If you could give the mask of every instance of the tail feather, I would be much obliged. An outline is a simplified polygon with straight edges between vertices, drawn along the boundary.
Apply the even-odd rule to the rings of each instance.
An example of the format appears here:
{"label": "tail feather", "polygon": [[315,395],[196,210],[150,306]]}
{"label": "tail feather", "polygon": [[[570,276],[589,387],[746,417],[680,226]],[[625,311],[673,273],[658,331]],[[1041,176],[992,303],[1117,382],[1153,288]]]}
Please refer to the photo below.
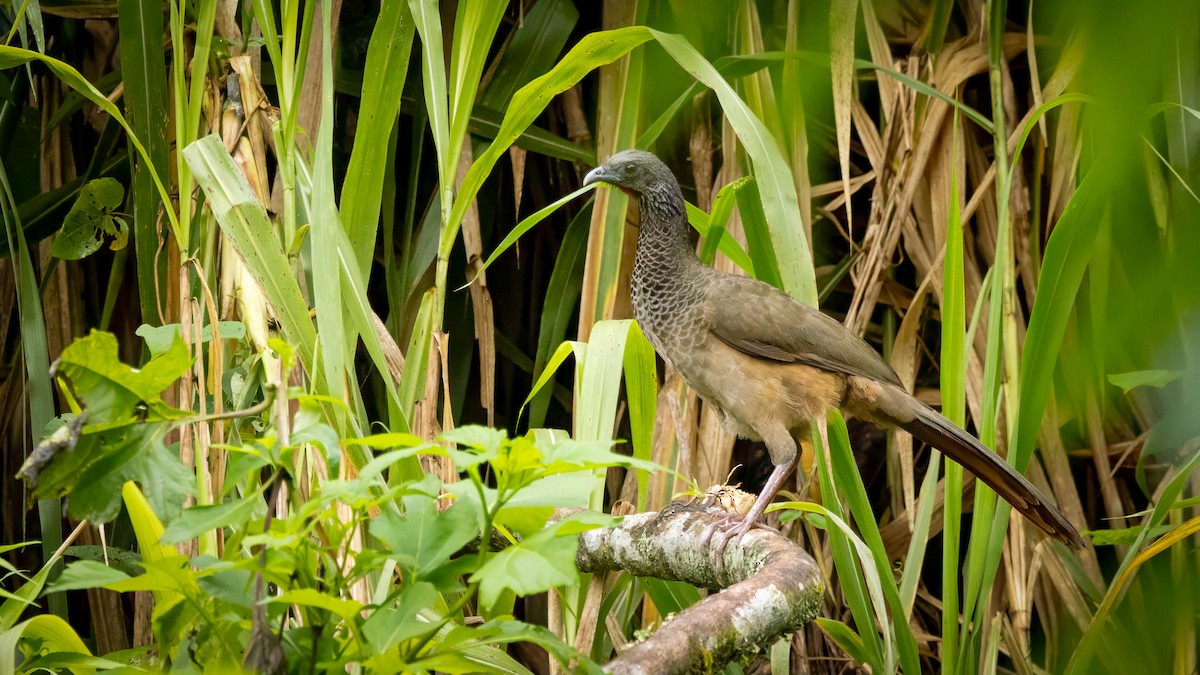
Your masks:
{"label": "tail feather", "polygon": [[934,410],[922,405],[910,422],[897,422],[899,427],[939,450],[971,472],[1042,530],[1075,549],[1082,548],[1083,542],[1077,530],[1025,477],[974,437]]}

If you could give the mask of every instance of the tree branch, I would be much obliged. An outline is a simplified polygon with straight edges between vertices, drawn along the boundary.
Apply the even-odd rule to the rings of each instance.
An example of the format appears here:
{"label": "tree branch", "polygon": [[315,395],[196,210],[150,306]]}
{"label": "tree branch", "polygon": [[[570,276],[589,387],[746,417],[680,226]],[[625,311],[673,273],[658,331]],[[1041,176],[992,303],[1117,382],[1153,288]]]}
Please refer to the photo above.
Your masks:
{"label": "tree branch", "polygon": [[582,533],[576,563],[581,571],[594,573],[620,569],[635,575],[682,581],[709,588],[725,588],[664,622],[655,634],[616,657],[604,667],[611,673],[684,673],[710,670],[759,645],[768,645],[781,635],[795,630],[816,616],[824,588],[820,570],[810,555],[795,543],[771,530],[752,530],[739,545],[730,545],[725,551],[723,565],[718,566],[715,556],[717,536],[705,545],[702,538],[706,529],[728,514],[710,507],[700,507],[674,502],[660,513],[644,513],[626,516],[619,526]]}

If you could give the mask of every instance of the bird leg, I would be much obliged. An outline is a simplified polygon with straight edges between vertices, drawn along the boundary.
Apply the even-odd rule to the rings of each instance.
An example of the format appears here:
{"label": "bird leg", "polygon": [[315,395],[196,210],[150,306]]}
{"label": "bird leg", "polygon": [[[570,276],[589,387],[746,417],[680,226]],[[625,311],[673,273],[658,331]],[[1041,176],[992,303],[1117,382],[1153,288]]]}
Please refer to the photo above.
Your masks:
{"label": "bird leg", "polygon": [[715,534],[719,531],[720,535],[715,552],[718,574],[723,567],[725,549],[731,541],[738,541],[751,529],[757,525],[762,526],[759,522],[771,502],[782,487],[787,476],[795,464],[794,459],[791,463],[776,465],[766,484],[755,501],[750,511],[744,516],[731,514],[708,526],[701,539],[702,546],[707,546]]}

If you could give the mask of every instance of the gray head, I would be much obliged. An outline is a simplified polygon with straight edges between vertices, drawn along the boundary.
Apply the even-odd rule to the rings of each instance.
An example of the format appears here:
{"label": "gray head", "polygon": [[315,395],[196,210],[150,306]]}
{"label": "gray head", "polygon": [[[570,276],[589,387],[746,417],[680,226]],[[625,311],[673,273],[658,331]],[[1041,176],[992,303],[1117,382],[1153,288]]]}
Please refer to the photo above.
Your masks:
{"label": "gray head", "polygon": [[668,167],[653,154],[642,150],[628,149],[617,153],[587,174],[584,180],[584,186],[601,181],[617,186],[627,193],[644,197],[657,193],[666,195],[679,193],[678,183]]}
{"label": "gray head", "polygon": [[595,183],[607,183],[621,188],[628,196],[640,198],[643,217],[649,215],[665,222],[676,220],[684,214],[683,192],[679,190],[679,181],[661,160],[645,150],[622,150],[594,169],[583,180],[583,186]]}

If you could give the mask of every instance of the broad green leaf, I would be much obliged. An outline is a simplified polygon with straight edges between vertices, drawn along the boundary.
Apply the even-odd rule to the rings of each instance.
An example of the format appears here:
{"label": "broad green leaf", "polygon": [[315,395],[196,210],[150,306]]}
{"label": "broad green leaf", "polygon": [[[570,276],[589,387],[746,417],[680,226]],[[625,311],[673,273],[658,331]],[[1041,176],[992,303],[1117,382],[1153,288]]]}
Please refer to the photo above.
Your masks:
{"label": "broad green leaf", "polygon": [[478,425],[466,425],[441,434],[441,440],[467,446],[475,450],[482,455],[489,458],[495,456],[506,439],[505,433],[501,430]]}
{"label": "broad green leaf", "polygon": [[387,604],[375,610],[363,625],[363,633],[378,652],[382,653],[402,641],[434,630],[439,625],[430,621],[417,619],[419,611],[435,605],[439,598],[437,590],[430,584],[423,582],[405,583],[395,602]]}
{"label": "broad green leaf", "polygon": [[439,512],[433,499],[419,498],[409,502],[409,511],[403,515],[387,512],[370,522],[370,534],[384,543],[391,550],[391,556],[406,570],[419,580],[423,580],[432,575],[466,544],[478,535],[477,514],[461,505],[456,505]]}
{"label": "broad green leaf", "polygon": [[95,561],[85,560],[79,560],[68,565],[58,579],[47,588],[47,592],[55,592],[71,590],[79,590],[95,588],[104,588],[111,584],[128,580],[132,576],[114,568]]}
{"label": "broad green leaf", "polygon": [[34,494],[43,498],[57,498],[70,494],[69,511],[73,517],[99,523],[110,522],[120,511],[120,487],[127,480],[145,481],[156,507],[169,518],[178,513],[191,488],[191,472],[180,462],[177,454],[162,445],[162,436],[165,432],[162,424],[127,424],[101,434],[85,435],[71,452],[60,452],[41,472],[21,475],[36,483]]}
{"label": "broad green leaf", "polygon": [[494,605],[503,591],[508,590],[521,597],[545,591],[551,588],[575,583],[580,575],[574,564],[579,539],[571,536],[557,536],[555,530],[548,529],[522,540],[517,544],[492,555],[470,578],[471,583],[479,583],[479,598],[483,607],[488,608]]}
{"label": "broad green leaf", "polygon": [[113,334],[93,330],[88,336],[79,339],[64,349],[60,359],[60,370],[71,380],[74,392],[87,411],[89,424],[98,424],[127,418],[139,402],[161,405],[160,394],[190,368],[192,362],[185,344],[177,339],[166,352],[152,359],[140,369],[135,369],[119,361],[117,340]]}
{"label": "broad green leaf", "polygon": [[128,238],[128,227],[121,218],[113,216],[112,212],[122,204],[124,192],[122,186],[113,178],[99,178],[84,185],[77,200],[64,221],[62,230],[54,240],[52,254],[60,259],[79,260],[97,251],[103,243],[105,234],[112,238],[111,250],[120,250],[126,245]]}

